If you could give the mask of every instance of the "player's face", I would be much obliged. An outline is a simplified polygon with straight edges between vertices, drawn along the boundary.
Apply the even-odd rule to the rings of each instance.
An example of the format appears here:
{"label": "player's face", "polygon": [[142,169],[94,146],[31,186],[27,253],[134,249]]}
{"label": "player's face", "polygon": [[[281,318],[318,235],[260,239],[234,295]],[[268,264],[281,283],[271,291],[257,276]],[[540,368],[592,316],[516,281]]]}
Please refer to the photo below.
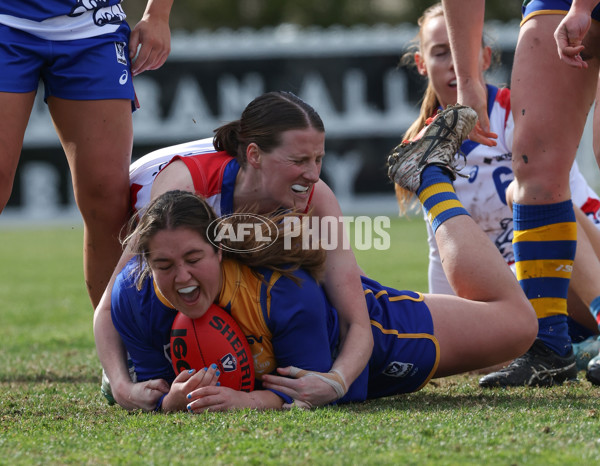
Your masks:
{"label": "player's face", "polygon": [[153,236],[149,243],[149,256],[148,260],[156,285],[165,298],[178,310],[191,318],[197,318],[203,315],[211,304],[216,300],[221,289],[221,252],[217,251],[196,232],[188,228],[182,227],[171,230],[160,231]]}
{"label": "player's face", "polygon": [[[420,74],[427,76],[443,108],[457,102],[457,84],[448,35],[444,16],[437,16],[427,20],[422,26],[421,37],[421,52],[414,55],[418,70]],[[480,57],[480,70],[482,74],[489,66],[491,50],[487,47],[483,47]]]}
{"label": "player's face", "polygon": [[[266,153],[259,150],[260,169],[264,203],[261,203],[264,210],[273,210],[279,207],[288,208],[296,208],[303,211],[306,207],[313,187],[319,180],[322,162],[324,155],[325,134],[312,128],[286,131],[281,135],[281,144],[270,152]],[[265,204],[272,203],[267,209]]]}

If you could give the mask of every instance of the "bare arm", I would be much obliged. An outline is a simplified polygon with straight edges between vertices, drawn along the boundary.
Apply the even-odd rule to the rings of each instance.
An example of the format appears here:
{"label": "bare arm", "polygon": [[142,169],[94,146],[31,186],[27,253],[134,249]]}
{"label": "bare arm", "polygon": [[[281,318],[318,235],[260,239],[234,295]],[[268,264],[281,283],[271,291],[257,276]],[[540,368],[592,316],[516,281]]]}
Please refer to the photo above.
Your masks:
{"label": "bare arm", "polygon": [[442,0],[457,79],[458,103],[472,107],[478,114],[478,124],[469,136],[470,139],[489,146],[496,145],[493,139],[497,136],[490,132],[490,126],[487,111],[487,93],[486,86],[479,68],[479,56],[481,51],[485,6],[485,0]]}
{"label": "bare arm", "polygon": [[185,163],[180,160],[177,160],[172,162],[157,175],[152,185],[151,192],[151,199],[154,199],[168,191],[175,190],[180,190],[192,192],[195,192],[195,190],[192,177]]}
{"label": "bare arm", "polygon": [[[341,352],[334,362],[332,369],[341,375],[346,391],[367,365],[372,352],[373,340],[369,316],[360,277],[360,270],[351,249],[344,249],[344,228],[338,228],[337,248],[328,252],[324,281],[324,287],[329,300],[338,312],[340,323]],[[265,387],[278,390],[296,400],[313,406],[326,404],[341,397],[331,385],[316,377],[302,377],[302,372],[297,380],[270,375],[263,376]],[[312,214],[317,217],[330,216],[341,219],[342,212],[332,190],[321,180],[315,187],[313,199],[314,210]],[[277,371],[284,376],[293,376],[294,372],[292,368],[281,368]],[[336,379],[336,375],[328,374],[328,378]]]}
{"label": "bare arm", "polygon": [[[94,314],[94,335],[98,357],[109,380],[115,401],[121,406],[127,409],[142,409],[147,411],[154,409],[159,398],[170,389],[168,385],[164,380],[151,381],[138,384],[132,383],[127,367],[125,347],[119,335],[112,322],[111,311],[111,302],[112,288],[118,274],[133,255],[125,250]],[[152,187],[151,197],[154,198],[167,191],[174,189],[181,189],[193,191],[193,184],[190,174],[183,162],[177,161],[170,165],[157,176]]]}
{"label": "bare arm", "polygon": [[132,74],[135,76],[147,70],[153,70],[158,68],[164,64],[170,52],[170,44],[171,38],[169,24],[169,18],[173,0],[149,0],[142,18],[131,31],[129,46],[130,52],[130,57],[133,61],[132,66]]}
{"label": "bare arm", "polygon": [[142,409],[146,411],[153,410],[159,398],[165,393],[169,391],[169,384],[163,380],[154,380],[138,384],[133,383],[129,375],[126,358],[126,352],[123,342],[113,324],[111,314],[111,292],[117,275],[131,257],[131,253],[125,252],[121,258],[105,291],[98,306],[95,310],[93,327],[98,357],[110,382],[113,396],[118,404],[126,409]]}
{"label": "bare arm", "polygon": [[[360,278],[360,271],[353,252],[351,248],[344,249],[344,238],[347,234],[342,228],[338,228],[338,247],[327,252],[326,269],[323,285],[329,300],[338,313],[340,321],[341,351],[334,363],[332,368],[338,371],[342,375],[347,387],[357,378],[366,366],[371,355],[373,344],[372,333],[368,311]],[[314,215],[318,217],[331,216],[341,219],[342,213],[339,204],[332,191],[322,180],[316,186],[316,192],[314,196],[315,208]]]}

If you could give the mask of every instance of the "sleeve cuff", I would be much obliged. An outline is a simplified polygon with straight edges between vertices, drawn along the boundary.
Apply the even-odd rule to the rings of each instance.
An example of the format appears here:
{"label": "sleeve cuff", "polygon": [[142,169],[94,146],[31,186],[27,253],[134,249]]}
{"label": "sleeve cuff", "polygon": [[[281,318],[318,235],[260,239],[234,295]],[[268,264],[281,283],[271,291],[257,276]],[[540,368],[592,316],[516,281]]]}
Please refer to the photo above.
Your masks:
{"label": "sleeve cuff", "polygon": [[277,390],[269,389],[268,390],[272,392],[281,398],[282,398],[285,404],[292,404],[294,401],[295,400],[291,397]]}
{"label": "sleeve cuff", "polygon": [[162,409],[162,404],[165,397],[168,393],[165,393],[160,397],[154,410],[156,412],[160,412]]}

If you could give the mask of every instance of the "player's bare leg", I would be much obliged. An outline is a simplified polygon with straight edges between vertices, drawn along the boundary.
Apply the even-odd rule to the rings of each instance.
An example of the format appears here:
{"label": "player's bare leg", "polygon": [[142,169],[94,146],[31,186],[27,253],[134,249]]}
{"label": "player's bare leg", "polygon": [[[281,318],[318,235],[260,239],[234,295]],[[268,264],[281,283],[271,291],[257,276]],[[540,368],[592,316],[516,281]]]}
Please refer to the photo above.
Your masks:
{"label": "player's bare leg", "polygon": [[0,121],[2,121],[2,130],[0,133],[0,213],[4,209],[11,195],[15,174],[22,149],[24,136],[35,98],[35,92],[23,93],[12,93],[0,92]]}
{"label": "player's bare leg", "polygon": [[130,100],[75,101],[50,97],[48,103],[54,123],[67,157],[72,175],[75,198],[84,221],[84,273],[89,295],[94,307],[98,304],[121,254],[119,236],[129,217],[129,172],[133,135]]}
{"label": "player's bare leg", "polygon": [[436,236],[445,273],[457,296],[426,295],[425,300],[433,317],[434,332],[440,346],[440,360],[436,373],[438,377],[486,367],[512,359],[528,349],[537,334],[537,322],[533,310],[514,276],[495,246],[471,218],[458,199],[451,183],[456,169],[456,152],[462,141],[472,129],[476,120],[475,112],[467,107],[455,107],[446,110],[430,125],[421,143],[402,144],[394,150],[389,159],[389,176],[403,188],[415,193],[423,205]]}
{"label": "player's bare leg", "polygon": [[[517,276],[538,317],[538,338],[528,351],[504,369],[482,378],[479,383],[482,387],[532,385],[555,385],[576,377],[577,373],[567,322],[567,295],[576,248],[577,230],[569,189],[569,174],[595,92],[598,73],[598,60],[592,59],[587,70],[580,70],[567,66],[558,59],[553,34],[561,19],[562,15],[537,15],[528,20],[521,28],[513,68],[511,90],[511,102],[515,125],[513,149],[513,168],[515,179],[513,211],[514,242]],[[595,26],[590,30],[595,35],[600,29]]]}

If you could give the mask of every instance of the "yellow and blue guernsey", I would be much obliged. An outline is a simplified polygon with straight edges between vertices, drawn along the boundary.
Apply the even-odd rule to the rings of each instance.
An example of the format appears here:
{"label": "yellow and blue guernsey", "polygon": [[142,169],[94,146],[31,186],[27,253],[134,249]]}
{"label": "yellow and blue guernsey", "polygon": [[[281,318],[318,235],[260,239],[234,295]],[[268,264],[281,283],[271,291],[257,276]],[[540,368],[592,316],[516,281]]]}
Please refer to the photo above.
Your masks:
{"label": "yellow and blue guernsey", "polygon": [[[313,371],[328,372],[337,354],[339,341],[339,325],[337,313],[328,301],[322,288],[307,272],[300,270],[293,273],[300,283],[271,270],[258,269],[259,277],[249,268],[231,260],[223,260],[223,286],[216,303],[230,313],[239,324],[249,343],[253,356],[258,389],[263,375],[274,372],[277,367],[294,366]],[[366,300],[370,314],[375,345],[369,364],[339,402],[361,401],[366,399],[416,391],[426,384],[435,372],[439,358],[439,347],[433,333],[432,319],[420,293],[394,290],[362,276]],[[138,381],[161,377],[171,383],[175,376],[171,363],[169,345],[171,328],[176,312],[155,288],[151,279],[146,280],[140,292],[135,287],[135,265],[132,260],[119,275],[112,291],[112,319],[134,363]],[[275,392],[287,402],[293,401],[280,392]]]}

